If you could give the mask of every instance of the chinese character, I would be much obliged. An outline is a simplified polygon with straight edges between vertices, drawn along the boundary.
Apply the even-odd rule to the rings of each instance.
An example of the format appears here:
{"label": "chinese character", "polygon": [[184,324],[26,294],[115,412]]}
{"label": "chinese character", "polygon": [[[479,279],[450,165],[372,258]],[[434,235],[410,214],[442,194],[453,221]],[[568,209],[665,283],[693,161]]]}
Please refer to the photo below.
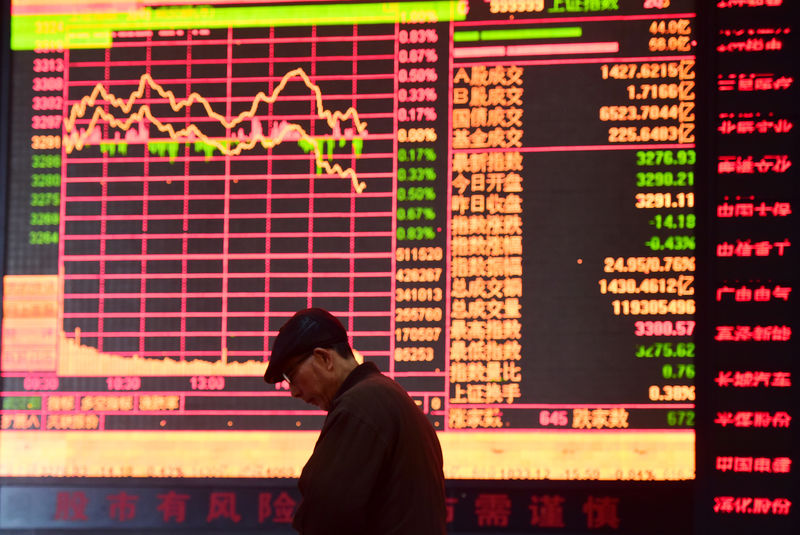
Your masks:
{"label": "chinese character", "polygon": [[241,520],[241,516],[236,511],[236,494],[233,492],[211,492],[209,511],[206,521],[209,522],[218,518],[229,518],[237,523]]}
{"label": "chinese character", "polygon": [[87,520],[86,513],[86,508],[88,504],[88,499],[84,492],[78,491],[73,492],[58,492],[56,500],[56,511],[53,520],[82,521]]}
{"label": "chinese character", "polygon": [[273,504],[275,511],[274,523],[291,523],[296,503],[286,492],[281,492]]}
{"label": "chinese character", "polygon": [[599,497],[589,496],[583,507],[583,511],[587,517],[587,528],[592,529],[600,528],[606,526],[617,528],[619,527],[619,520],[617,511],[619,499],[610,497]]}
{"label": "chinese character", "polygon": [[109,508],[109,517],[118,521],[123,522],[134,518],[136,513],[135,504],[138,499],[138,496],[127,494],[124,490],[118,494],[109,496],[106,498],[111,502]]}
{"label": "chinese character", "polygon": [[533,495],[529,507],[531,511],[531,521],[529,525],[543,527],[564,527],[563,509],[562,505],[565,500],[562,496],[556,495],[545,495],[539,496]]}
{"label": "chinese character", "polygon": [[507,526],[511,510],[511,502],[507,494],[480,494],[475,501],[475,513],[478,518],[478,522],[479,526],[496,526],[503,527]]}
{"label": "chinese character", "polygon": [[157,507],[157,510],[162,512],[164,522],[168,522],[170,518],[174,518],[176,522],[181,523],[185,522],[186,514],[186,503],[190,496],[186,494],[179,494],[171,490],[167,494],[160,494],[156,496],[162,501]]}

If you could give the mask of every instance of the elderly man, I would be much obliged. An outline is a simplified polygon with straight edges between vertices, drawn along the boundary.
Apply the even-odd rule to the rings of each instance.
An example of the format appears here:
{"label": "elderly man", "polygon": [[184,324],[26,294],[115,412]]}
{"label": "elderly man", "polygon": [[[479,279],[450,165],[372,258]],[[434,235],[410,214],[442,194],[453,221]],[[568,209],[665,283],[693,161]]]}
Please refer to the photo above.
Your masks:
{"label": "elderly man", "polygon": [[303,535],[387,535],[440,535],[446,532],[445,497],[441,447],[432,425],[401,386],[381,373],[372,362],[358,365],[348,341],[347,332],[339,321],[326,310],[311,308],[297,312],[280,330],[274,342],[265,378],[268,383],[288,382],[292,395],[329,411],[313,452],[304,468],[298,483],[303,499],[294,518],[293,527]]}

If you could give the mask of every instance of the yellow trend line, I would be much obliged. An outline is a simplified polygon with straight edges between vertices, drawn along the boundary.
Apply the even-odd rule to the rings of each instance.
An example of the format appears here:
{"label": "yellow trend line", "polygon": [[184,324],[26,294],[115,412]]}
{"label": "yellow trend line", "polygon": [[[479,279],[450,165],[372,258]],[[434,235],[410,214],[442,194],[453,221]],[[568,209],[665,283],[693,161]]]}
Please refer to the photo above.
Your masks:
{"label": "yellow trend line", "polygon": [[[196,92],[192,92],[186,99],[178,101],[173,92],[165,89],[146,73],[141,76],[138,87],[127,100],[115,96],[100,83],[96,84],[92,92],[71,108],[69,117],[64,120],[65,132],[74,131],[77,120],[85,115],[87,108],[94,105],[99,100],[103,100],[127,114],[131,112],[138,98],[142,97],[148,86],[168,101],[171,107],[176,112],[194,103],[201,103],[209,116],[217,119],[226,129],[230,129],[255,116],[260,103],[274,103],[290,80],[298,76],[314,94],[318,117],[325,120],[332,129],[341,121],[351,118],[354,126],[359,133],[363,132],[367,125],[359,119],[357,112],[352,106],[344,112],[326,110],[323,105],[321,89],[313,83],[301,67],[286,73],[269,97],[263,91],[257,94],[250,109],[241,113],[231,122],[213,110],[208,100]],[[358,194],[365,188],[365,184],[358,181],[356,174],[351,168],[345,169],[338,164],[330,165],[323,157],[313,138],[299,125],[288,125],[277,139],[261,136],[239,144],[232,149],[226,145],[203,134],[194,123],[177,131],[169,124],[165,124],[152,114],[148,105],[144,104],[126,119],[119,119],[99,107],[95,108],[92,118],[84,131],[76,136],[64,135],[64,148],[69,155],[74,149],[81,150],[100,120],[106,120],[110,126],[127,131],[133,124],[146,117],[162,132],[167,132],[172,139],[186,138],[192,134],[202,141],[212,146],[225,155],[237,155],[246,149],[252,149],[258,142],[265,148],[271,148],[281,143],[289,131],[294,131],[313,146],[317,164],[329,173],[349,178]]]}
{"label": "yellow trend line", "polygon": [[229,122],[221,115],[212,110],[209,101],[194,91],[185,99],[179,102],[172,91],[166,90],[147,73],[142,75],[137,90],[133,92],[126,102],[107,91],[102,83],[98,83],[90,95],[82,98],[80,103],[74,105],[71,110],[69,118],[65,120],[65,126],[68,130],[73,127],[78,117],[83,117],[88,106],[93,106],[99,96],[124,112],[129,113],[138,97],[142,97],[147,85],[163,97],[168,99],[173,110],[177,111],[196,102],[201,103],[210,117],[218,119],[225,128],[233,128],[247,119],[254,117],[257,108],[261,102],[274,103],[283,89],[292,78],[299,77],[310,90],[314,92],[318,110],[318,117],[327,121],[331,129],[341,120],[345,120],[351,116],[358,131],[363,131],[367,125],[359,120],[356,110],[352,107],[343,113],[338,111],[332,112],[323,108],[321,89],[312,82],[302,68],[297,68],[287,73],[273,91],[271,96],[267,96],[264,92],[259,92],[255,97],[250,110],[240,113],[237,118]]}

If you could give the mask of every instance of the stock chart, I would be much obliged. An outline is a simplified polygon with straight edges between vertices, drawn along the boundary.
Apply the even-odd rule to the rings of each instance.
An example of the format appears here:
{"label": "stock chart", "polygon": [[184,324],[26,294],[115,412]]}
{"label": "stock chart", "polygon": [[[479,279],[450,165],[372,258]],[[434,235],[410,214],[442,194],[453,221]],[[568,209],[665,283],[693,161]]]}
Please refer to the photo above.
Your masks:
{"label": "stock chart", "polygon": [[[708,95],[743,79],[699,60],[699,24],[710,25],[693,0],[493,0],[405,2],[212,2],[202,5],[166,0],[53,4],[12,1],[10,103],[2,338],[2,420],[0,477],[198,478],[296,478],[312,449],[326,413],[292,398],[286,384],[266,385],[262,379],[277,330],[297,309],[328,308],[346,326],[358,359],[371,361],[408,391],[439,432],[448,480],[646,481],[685,482],[696,479],[699,374],[712,342],[699,342],[698,304],[742,297],[762,284],[760,276],[730,276],[710,266],[725,254],[707,230],[733,206],[759,199],[713,185],[738,162],[710,138]],[[793,255],[789,233],[749,244],[752,254],[783,259]],[[788,301],[792,286],[784,279],[763,283],[772,301]],[[778,321],[760,334],[772,342],[790,341],[792,328]],[[719,123],[752,119],[752,108],[720,108]],[[768,149],[760,165],[777,174],[792,164]],[[791,131],[793,116],[770,116],[769,136]],[[789,197],[768,200],[772,218],[791,216]],[[737,25],[717,34],[704,29],[703,38],[733,42]],[[721,11],[757,9],[731,0],[715,7]],[[773,40],[790,34],[769,25]]]}

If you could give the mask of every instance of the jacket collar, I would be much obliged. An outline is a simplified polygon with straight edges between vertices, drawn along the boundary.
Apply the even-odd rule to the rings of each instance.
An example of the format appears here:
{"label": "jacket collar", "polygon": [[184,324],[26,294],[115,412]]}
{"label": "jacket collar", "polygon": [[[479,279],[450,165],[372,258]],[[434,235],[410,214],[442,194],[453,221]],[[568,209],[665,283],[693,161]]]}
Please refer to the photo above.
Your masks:
{"label": "jacket collar", "polygon": [[335,406],[339,397],[345,392],[363,380],[375,374],[380,374],[380,372],[376,365],[372,362],[365,362],[352,370],[340,387],[333,399],[333,406]]}

